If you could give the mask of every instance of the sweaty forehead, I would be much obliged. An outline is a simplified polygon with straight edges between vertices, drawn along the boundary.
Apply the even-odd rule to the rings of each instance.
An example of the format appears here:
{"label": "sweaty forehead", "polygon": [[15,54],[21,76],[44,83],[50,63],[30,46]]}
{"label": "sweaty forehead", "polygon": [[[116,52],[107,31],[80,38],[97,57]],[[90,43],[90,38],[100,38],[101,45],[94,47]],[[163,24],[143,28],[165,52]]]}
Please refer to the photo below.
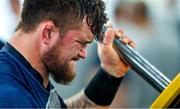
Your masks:
{"label": "sweaty forehead", "polygon": [[93,41],[94,37],[94,36],[89,25],[85,22],[83,22],[81,27],[82,37],[89,42]]}

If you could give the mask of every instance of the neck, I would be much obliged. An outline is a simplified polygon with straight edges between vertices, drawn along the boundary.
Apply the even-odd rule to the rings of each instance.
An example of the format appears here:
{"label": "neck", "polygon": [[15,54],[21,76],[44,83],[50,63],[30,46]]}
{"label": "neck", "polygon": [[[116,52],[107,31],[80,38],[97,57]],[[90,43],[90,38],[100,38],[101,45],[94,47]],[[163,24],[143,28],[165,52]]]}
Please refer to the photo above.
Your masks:
{"label": "neck", "polygon": [[14,34],[14,35],[9,42],[18,52],[20,52],[31,65],[31,66],[39,72],[43,79],[43,83],[44,87],[47,87],[49,80],[49,76],[45,67],[40,57],[39,43],[40,43],[38,39],[39,39],[35,32],[33,33],[24,33],[23,31],[19,30]]}

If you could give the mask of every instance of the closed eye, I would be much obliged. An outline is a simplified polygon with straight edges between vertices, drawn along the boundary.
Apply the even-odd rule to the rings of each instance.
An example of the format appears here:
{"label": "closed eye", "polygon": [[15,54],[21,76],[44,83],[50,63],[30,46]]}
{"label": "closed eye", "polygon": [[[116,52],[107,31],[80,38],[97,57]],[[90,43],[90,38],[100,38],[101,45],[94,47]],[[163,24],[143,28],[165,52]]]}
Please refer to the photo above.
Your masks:
{"label": "closed eye", "polygon": [[87,43],[85,42],[77,41],[78,43],[82,45],[82,47],[86,47],[87,45]]}

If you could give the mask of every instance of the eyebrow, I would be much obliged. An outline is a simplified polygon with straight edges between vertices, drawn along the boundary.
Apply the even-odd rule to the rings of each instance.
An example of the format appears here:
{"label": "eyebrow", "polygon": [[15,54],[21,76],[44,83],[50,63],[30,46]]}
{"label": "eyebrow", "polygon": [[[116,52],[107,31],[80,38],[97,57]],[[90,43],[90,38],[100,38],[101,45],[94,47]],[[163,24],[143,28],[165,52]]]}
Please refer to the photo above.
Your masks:
{"label": "eyebrow", "polygon": [[82,38],[82,41],[85,45],[85,43],[88,44],[92,43],[94,40],[94,38],[91,40],[86,39],[88,40],[85,39],[87,38]]}
{"label": "eyebrow", "polygon": [[84,40],[80,41],[81,43],[85,44],[89,44],[93,42],[93,40],[89,41]]}

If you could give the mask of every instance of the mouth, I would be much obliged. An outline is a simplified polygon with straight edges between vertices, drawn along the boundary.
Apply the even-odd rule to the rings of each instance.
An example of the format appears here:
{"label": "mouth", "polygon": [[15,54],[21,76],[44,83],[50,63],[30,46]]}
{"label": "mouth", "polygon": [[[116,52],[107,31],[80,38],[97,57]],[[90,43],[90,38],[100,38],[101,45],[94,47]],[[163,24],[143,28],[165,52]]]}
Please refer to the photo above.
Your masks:
{"label": "mouth", "polygon": [[71,65],[76,65],[76,62],[81,58],[77,57],[76,58],[72,58],[72,60],[70,62]]}
{"label": "mouth", "polygon": [[78,57],[73,57],[70,61],[71,66],[72,65],[76,65],[76,62],[81,59]]}
{"label": "mouth", "polygon": [[71,60],[70,63],[72,65],[76,65],[76,62],[79,60]]}
{"label": "mouth", "polygon": [[73,60],[71,61],[77,61],[81,58],[77,57],[75,57],[71,59]]}

